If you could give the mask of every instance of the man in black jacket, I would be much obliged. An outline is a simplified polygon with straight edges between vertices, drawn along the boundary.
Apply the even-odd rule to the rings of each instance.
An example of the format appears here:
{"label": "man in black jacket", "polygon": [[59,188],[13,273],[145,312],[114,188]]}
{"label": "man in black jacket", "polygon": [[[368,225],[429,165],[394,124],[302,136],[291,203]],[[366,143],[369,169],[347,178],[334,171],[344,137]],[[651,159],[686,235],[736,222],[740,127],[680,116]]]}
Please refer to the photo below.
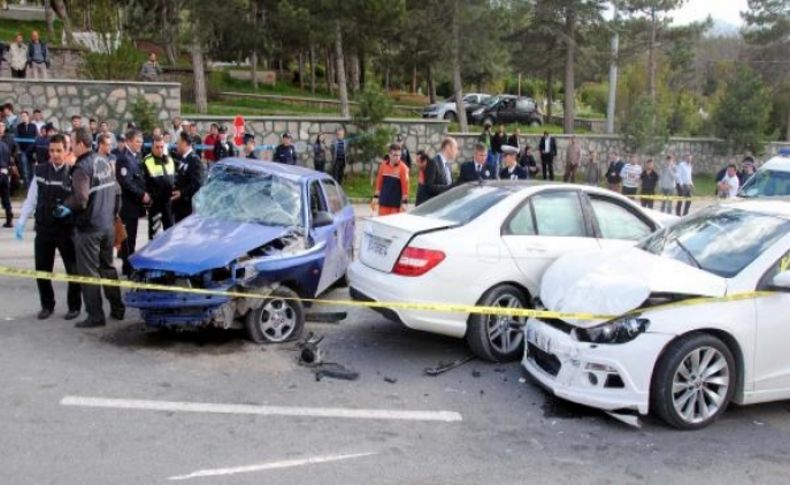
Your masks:
{"label": "man in black jacket", "polygon": [[291,144],[292,140],[291,133],[286,132],[281,135],[282,143],[277,146],[274,153],[273,160],[275,162],[290,165],[295,165],[297,160],[296,152],[294,146]]}
{"label": "man in black jacket", "polygon": [[[219,128],[219,137],[214,146],[214,160],[218,162],[225,158],[238,156],[232,143],[228,140],[227,133],[227,129],[224,125]],[[194,145],[194,138],[193,143]]]}
{"label": "man in black jacket", "polygon": [[10,144],[5,135],[6,127],[4,123],[0,122],[0,201],[5,212],[6,222],[2,227],[7,228],[13,227],[12,223],[13,217],[10,195],[11,191],[11,173],[14,167],[14,163],[12,159],[14,145]]}
{"label": "man in black jacket", "polygon": [[17,161],[26,186],[29,187],[33,176],[32,149],[37,134],[37,130],[35,125],[29,121],[29,112],[24,110],[20,113],[16,128],[16,138],[19,148],[19,156]]}
{"label": "man in black jacket", "polygon": [[116,163],[116,178],[121,188],[122,200],[120,216],[127,233],[127,239],[122,245],[118,255],[123,262],[122,273],[127,276],[132,273],[127,259],[135,252],[139,220],[145,213],[145,206],[151,203],[151,199],[146,190],[145,180],[141,164],[140,154],[143,143],[142,132],[132,129],[125,134],[126,146],[117,156]]}
{"label": "man in black jacket", "polygon": [[538,147],[541,158],[543,180],[553,180],[554,176],[553,161],[557,153],[556,139],[549,135],[548,131],[544,131],[543,137],[540,139]]}
{"label": "man in black jacket", "polygon": [[204,170],[203,163],[197,155],[192,149],[192,144],[189,135],[185,133],[181,133],[178,142],[177,147],[181,157],[181,161],[176,173],[175,180],[175,187],[171,198],[173,206],[173,213],[176,224],[177,223],[187,217],[192,213],[192,202],[193,198],[203,184],[204,178]]}
{"label": "man in black jacket", "polygon": [[145,179],[146,192],[150,194],[151,202],[148,212],[148,233],[149,241],[153,239],[160,229],[167,230],[174,224],[171,199],[174,189],[176,166],[172,158],[166,153],[164,138],[159,136],[153,139],[152,151],[143,161],[142,166]]}
{"label": "man in black jacket", "polygon": [[460,166],[459,176],[455,185],[471,182],[477,182],[496,178],[496,174],[493,168],[487,162],[487,148],[482,142],[477,142],[474,148],[474,156],[473,160],[462,163]]}
{"label": "man in black jacket", "polygon": [[424,172],[424,180],[418,190],[416,205],[423,203],[449,189],[452,184],[452,178],[451,165],[458,155],[458,145],[454,138],[448,137],[443,140],[439,154],[427,163]]}

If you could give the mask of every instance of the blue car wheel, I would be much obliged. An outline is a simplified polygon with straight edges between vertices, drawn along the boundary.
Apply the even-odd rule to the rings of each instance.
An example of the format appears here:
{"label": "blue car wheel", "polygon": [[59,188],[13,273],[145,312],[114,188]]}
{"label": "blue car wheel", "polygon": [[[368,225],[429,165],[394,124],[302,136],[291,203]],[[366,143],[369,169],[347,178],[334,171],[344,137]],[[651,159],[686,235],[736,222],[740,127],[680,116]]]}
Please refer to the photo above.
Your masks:
{"label": "blue car wheel", "polygon": [[304,309],[298,295],[292,290],[286,287],[280,287],[273,291],[269,298],[265,299],[261,306],[250,311],[246,318],[246,326],[250,339],[256,343],[280,343],[296,339],[301,336],[304,326]]}

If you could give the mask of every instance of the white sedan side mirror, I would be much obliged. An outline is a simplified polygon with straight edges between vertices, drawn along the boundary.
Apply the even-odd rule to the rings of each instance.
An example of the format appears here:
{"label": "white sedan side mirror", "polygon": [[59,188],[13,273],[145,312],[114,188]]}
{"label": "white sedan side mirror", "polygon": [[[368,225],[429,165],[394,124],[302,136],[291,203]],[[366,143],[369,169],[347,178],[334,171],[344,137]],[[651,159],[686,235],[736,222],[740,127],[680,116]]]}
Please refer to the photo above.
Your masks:
{"label": "white sedan side mirror", "polygon": [[781,290],[790,291],[790,270],[786,270],[779,273],[773,278],[772,283],[772,287]]}

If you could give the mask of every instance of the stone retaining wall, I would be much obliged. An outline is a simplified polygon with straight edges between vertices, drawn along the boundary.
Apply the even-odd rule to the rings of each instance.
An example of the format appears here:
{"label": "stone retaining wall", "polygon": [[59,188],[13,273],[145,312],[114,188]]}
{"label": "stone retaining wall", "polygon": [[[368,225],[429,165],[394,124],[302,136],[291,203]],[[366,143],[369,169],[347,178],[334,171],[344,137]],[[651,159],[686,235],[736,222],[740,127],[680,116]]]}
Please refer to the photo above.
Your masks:
{"label": "stone retaining wall", "polygon": [[[280,141],[281,134],[286,131],[292,134],[301,162],[306,165],[312,165],[312,152],[302,145],[308,142],[312,143],[318,133],[323,132],[328,135],[324,138],[328,145],[333,139],[336,129],[341,126],[345,127],[348,135],[352,136],[357,132],[350,119],[338,117],[306,117],[252,116],[245,118],[247,132],[255,133],[257,144],[277,145]],[[385,123],[406,137],[407,146],[414,154],[419,149],[427,147],[438,147],[447,129],[448,122],[441,120],[428,120],[391,118]],[[200,133],[206,134],[212,122],[227,126],[232,131],[233,117],[185,115],[185,119],[196,122]],[[386,152],[386,148],[382,147],[382,157]]]}
{"label": "stone retaining wall", "polygon": [[[669,142],[665,148],[664,154],[673,154],[679,157],[691,152],[694,157],[695,172],[714,174],[724,165],[735,158],[739,163],[745,155],[741,154],[723,156],[716,151],[716,146],[721,140],[714,138],[670,138]],[[583,162],[591,151],[596,151],[598,155],[598,161],[602,164],[606,163],[610,154],[615,153],[625,154],[625,149],[621,136],[601,135],[575,135],[581,146]],[[473,154],[473,147],[479,135],[477,134],[449,133],[458,140],[461,151],[461,160],[471,159]],[[558,155],[554,162],[555,172],[562,173],[565,159],[565,154],[571,135],[554,135],[557,143]],[[775,155],[781,147],[790,147],[790,143],[772,142],[765,145],[765,155],[758,158],[762,160]],[[522,146],[531,145],[534,154],[541,135],[526,135],[521,137]],[[652,158],[663,161],[664,155]]]}
{"label": "stone retaining wall", "polygon": [[17,112],[24,109],[31,111],[36,108],[41,109],[46,121],[51,122],[58,127],[68,126],[71,116],[76,114],[108,121],[112,130],[117,131],[132,119],[130,107],[140,95],[156,107],[157,117],[164,124],[180,113],[181,107],[180,85],[176,83],[157,83],[66,80],[30,80],[0,79],[0,103],[12,102]]}

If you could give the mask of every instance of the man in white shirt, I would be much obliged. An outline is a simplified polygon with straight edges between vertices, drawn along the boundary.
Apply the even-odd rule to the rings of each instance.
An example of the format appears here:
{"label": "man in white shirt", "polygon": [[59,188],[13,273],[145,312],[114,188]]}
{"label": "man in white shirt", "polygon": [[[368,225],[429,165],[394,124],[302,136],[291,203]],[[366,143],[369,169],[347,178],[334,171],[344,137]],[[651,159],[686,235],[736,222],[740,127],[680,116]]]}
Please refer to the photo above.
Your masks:
{"label": "man in white shirt", "polygon": [[620,173],[620,176],[622,180],[622,194],[628,196],[632,196],[637,194],[641,178],[642,168],[639,164],[638,159],[636,155],[631,155],[628,160],[628,163],[624,165]]}
{"label": "man in white shirt", "polygon": [[23,35],[19,32],[14,40],[16,41],[9,46],[9,64],[11,69],[12,77],[22,79],[26,77],[26,72],[28,60],[28,47],[24,42]]}
{"label": "man in white shirt", "polygon": [[731,163],[727,168],[725,175],[718,182],[718,195],[722,198],[736,198],[740,186],[740,182],[738,177],[736,165]]}
{"label": "man in white shirt", "polygon": [[[678,183],[677,188],[677,195],[683,197],[691,197],[694,185],[693,186],[692,171],[692,161],[693,157],[691,153],[688,153],[685,159],[680,161],[677,166],[677,179]],[[684,216],[688,214],[691,203],[691,199],[685,201],[679,200],[676,206],[676,216]]]}

